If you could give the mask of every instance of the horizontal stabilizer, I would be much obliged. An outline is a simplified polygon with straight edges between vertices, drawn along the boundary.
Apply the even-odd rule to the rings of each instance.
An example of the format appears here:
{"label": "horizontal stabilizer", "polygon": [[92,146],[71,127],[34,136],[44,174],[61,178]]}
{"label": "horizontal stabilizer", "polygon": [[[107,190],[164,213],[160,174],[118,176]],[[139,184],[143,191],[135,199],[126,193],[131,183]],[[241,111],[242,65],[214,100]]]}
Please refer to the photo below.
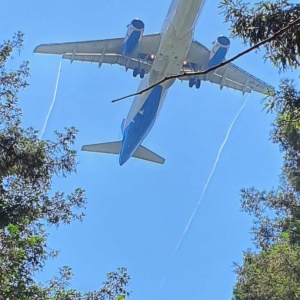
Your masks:
{"label": "horizontal stabilizer", "polygon": [[96,152],[112,154],[119,154],[122,146],[122,142],[120,141],[116,141],[118,142],[99,143],[98,144],[86,145],[82,147],[82,151]]}
{"label": "horizontal stabilizer", "polygon": [[[82,147],[82,151],[96,152],[101,153],[115,154],[119,154],[121,150],[122,146],[122,141],[119,141],[115,142],[101,143],[89,145],[85,145]],[[142,146],[139,146],[139,147],[133,155],[133,157],[144,160],[161,164],[165,163],[165,159],[148,149]]]}
{"label": "horizontal stabilizer", "polygon": [[149,161],[161,164],[164,164],[165,160],[165,159],[148,149],[142,146],[140,146],[133,155],[133,157]]}

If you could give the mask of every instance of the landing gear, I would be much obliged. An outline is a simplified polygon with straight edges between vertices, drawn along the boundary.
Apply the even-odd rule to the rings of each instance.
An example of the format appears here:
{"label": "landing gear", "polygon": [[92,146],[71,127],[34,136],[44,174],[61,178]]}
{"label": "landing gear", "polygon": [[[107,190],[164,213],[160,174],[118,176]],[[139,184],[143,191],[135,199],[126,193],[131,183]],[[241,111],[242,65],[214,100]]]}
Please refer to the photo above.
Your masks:
{"label": "landing gear", "polygon": [[137,77],[137,76],[139,73],[139,68],[134,68],[133,73],[133,77]]}
{"label": "landing gear", "polygon": [[195,85],[196,89],[199,89],[201,85],[201,80],[199,79],[197,79]]}
{"label": "landing gear", "polygon": [[144,78],[145,74],[145,69],[135,68],[134,67],[133,73],[133,77],[137,77],[139,74],[141,79]]}
{"label": "landing gear", "polygon": [[201,80],[196,78],[190,78],[189,81],[189,86],[191,89],[194,85],[196,88],[197,89],[199,89],[201,85]]}
{"label": "landing gear", "polygon": [[[187,71],[196,72],[200,70],[201,70],[201,66],[198,65],[193,63],[188,62],[184,62],[183,67],[183,71],[185,72]],[[192,75],[190,76],[189,77],[189,87],[191,88],[195,86],[197,90],[198,89],[199,89],[201,85],[201,80],[198,75]]]}
{"label": "landing gear", "polygon": [[189,87],[192,88],[193,87],[195,83],[195,79],[194,78],[190,78],[189,81]]}

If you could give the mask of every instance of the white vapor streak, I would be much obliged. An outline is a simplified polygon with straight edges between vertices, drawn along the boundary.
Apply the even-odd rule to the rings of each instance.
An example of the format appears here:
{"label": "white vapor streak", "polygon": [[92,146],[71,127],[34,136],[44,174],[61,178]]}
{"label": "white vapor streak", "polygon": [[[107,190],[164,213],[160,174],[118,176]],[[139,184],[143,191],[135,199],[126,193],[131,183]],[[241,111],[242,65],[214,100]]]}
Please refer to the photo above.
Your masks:
{"label": "white vapor streak", "polygon": [[161,298],[161,293],[164,286],[166,282],[166,278],[164,276],[161,280],[161,281],[158,293],[158,298],[157,296],[158,299]]}
{"label": "white vapor streak", "polygon": [[40,138],[44,137],[43,136],[48,123],[48,121],[52,111],[56,98],[57,90],[58,90],[58,86],[60,75],[61,68],[62,64],[62,59],[61,59],[59,64],[58,73],[57,77],[56,82],[54,93],[53,99],[52,101],[47,115],[42,129],[40,134]]}
{"label": "white vapor streak", "polygon": [[176,247],[175,246],[174,254],[174,256],[179,249],[183,241],[196,214],[197,213],[203,198],[206,192],[208,186],[214,173],[216,168],[219,161],[220,156],[223,150],[223,149],[227,142],[233,127],[239,116],[243,110],[248,100],[249,96],[248,94],[248,96],[233,120],[228,130],[224,140],[219,150],[215,161],[202,192],[200,197],[192,214],[188,222],[180,239]]}

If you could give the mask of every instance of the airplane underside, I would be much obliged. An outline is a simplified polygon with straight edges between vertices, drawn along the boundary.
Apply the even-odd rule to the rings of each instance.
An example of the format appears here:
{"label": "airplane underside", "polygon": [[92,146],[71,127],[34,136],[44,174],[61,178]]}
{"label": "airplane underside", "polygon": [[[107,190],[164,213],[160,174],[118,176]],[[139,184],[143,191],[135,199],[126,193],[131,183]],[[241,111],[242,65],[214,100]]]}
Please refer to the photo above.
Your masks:
{"label": "airplane underside", "polygon": [[[72,61],[83,61],[97,63],[100,68],[103,63],[120,65],[133,71],[133,77],[141,77],[140,91],[158,82],[168,76],[178,74],[188,74],[179,80],[187,81],[189,87],[199,89],[204,80],[219,85],[221,89],[225,87],[247,93],[254,91],[267,95],[274,93],[274,88],[266,83],[243,70],[233,64],[228,64],[204,75],[195,75],[189,73],[203,71],[218,65],[224,61],[230,45],[229,38],[222,36],[218,37],[211,50],[193,39],[195,25],[206,0],[173,0],[160,34],[143,35],[145,26],[141,20],[135,19],[129,24],[125,38],[40,45],[33,51],[37,53],[54,54],[61,55],[63,59],[68,59]],[[123,140],[115,142],[86,145],[81,148],[85,151],[119,154],[119,162],[122,166],[130,157],[134,157],[158,163],[164,163],[164,159],[141,145],[153,126],[161,108],[167,91],[175,81],[175,79],[156,86],[151,90],[135,97],[127,117],[122,124]]]}
{"label": "airplane underside", "polygon": [[123,131],[123,139],[122,141],[89,145],[83,146],[82,150],[85,151],[115,154],[119,154],[119,163],[121,166],[132,157],[133,157],[158,163],[163,164],[165,160],[161,157],[145,147],[141,146],[141,144],[151,129],[155,122],[160,102],[163,95],[163,87],[158,84],[150,93],[145,102],[135,117],[127,126]]}
{"label": "airplane underside", "polygon": [[144,104],[134,118],[128,125],[124,130],[123,135],[123,139],[122,148],[120,153],[119,160],[120,165],[123,165],[136,151],[150,131],[155,122],[160,102],[162,97],[163,87],[159,85],[154,87],[151,92]]}

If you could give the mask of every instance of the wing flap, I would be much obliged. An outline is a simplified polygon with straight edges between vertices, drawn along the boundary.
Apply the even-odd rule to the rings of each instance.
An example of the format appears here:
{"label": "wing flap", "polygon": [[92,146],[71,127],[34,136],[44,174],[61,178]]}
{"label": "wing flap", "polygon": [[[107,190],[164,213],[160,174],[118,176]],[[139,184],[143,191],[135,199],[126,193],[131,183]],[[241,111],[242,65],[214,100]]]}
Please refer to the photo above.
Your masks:
{"label": "wing flap", "polygon": [[113,64],[118,64],[132,70],[138,66],[144,67],[147,74],[152,66],[153,59],[151,57],[155,56],[159,47],[161,37],[160,34],[152,34],[143,36],[137,48],[130,59],[123,57],[122,50],[124,40],[123,38],[89,41],[75,42],[63,43],[45,44],[37,46],[34,51],[36,53],[62,55],[64,59],[69,59],[72,61],[77,60],[87,62],[93,62]]}
{"label": "wing flap", "polygon": [[136,59],[128,58],[128,59],[120,55],[114,54],[96,54],[80,53],[75,54],[77,55],[69,54],[64,54],[62,55],[63,59],[68,59],[72,61],[76,61],[87,62],[96,63],[103,64],[101,63],[108,64],[117,64],[121,66],[124,66],[129,69],[133,69],[139,65],[139,67],[144,69],[147,74],[150,70],[152,65],[152,61],[142,60],[140,61]]}
{"label": "wing flap", "polygon": [[[269,95],[274,93],[274,88],[270,85],[235,65],[231,63],[220,68],[211,73],[199,76],[199,79],[217,84],[221,87],[226,87],[243,92],[243,93],[248,92],[255,91],[259,93]],[[189,52],[186,60],[197,67],[196,71],[200,70],[204,71],[207,67],[210,50],[204,46],[200,42],[193,41]],[[189,76],[180,79],[184,80],[189,80]]]}
{"label": "wing flap", "polygon": [[117,38],[118,39],[97,40],[91,41],[73,42],[63,43],[43,44],[38,46],[34,49],[34,53],[53,54],[62,55],[68,53],[72,54],[80,53],[102,53],[103,49],[108,53],[113,53],[120,54],[122,51],[123,39]]}
{"label": "wing flap", "polygon": [[253,91],[263,94],[269,95],[270,93],[274,92],[274,88],[270,85],[240,68],[234,64],[231,63],[226,66],[220,68],[215,71],[213,75],[217,76],[212,80],[213,84],[218,82],[213,82],[213,80],[217,81],[216,77],[225,78],[225,82],[224,86],[232,87],[230,86],[238,87],[237,89],[244,92]]}
{"label": "wing flap", "polygon": [[63,59],[68,59],[74,61],[89,62],[94,63],[98,63],[102,62],[108,64],[117,64],[124,65],[122,64],[123,60],[123,57],[119,55],[113,54],[107,54],[103,55],[103,60],[101,54],[97,54],[79,53],[75,54],[77,55],[69,54],[64,54],[62,55]]}

